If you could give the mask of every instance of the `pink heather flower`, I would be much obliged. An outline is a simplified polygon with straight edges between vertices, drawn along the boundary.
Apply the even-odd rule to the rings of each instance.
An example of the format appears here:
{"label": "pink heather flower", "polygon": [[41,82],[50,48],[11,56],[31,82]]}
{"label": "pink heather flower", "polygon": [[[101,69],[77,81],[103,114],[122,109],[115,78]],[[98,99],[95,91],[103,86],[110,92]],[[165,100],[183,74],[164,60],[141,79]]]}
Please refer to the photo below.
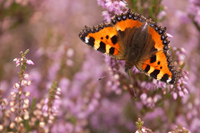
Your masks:
{"label": "pink heather flower", "polygon": [[107,11],[103,11],[102,14],[104,17],[107,23],[108,22],[109,22],[111,18],[109,12]]}
{"label": "pink heather flower", "polygon": [[18,58],[14,58],[16,59],[12,60],[16,62],[16,66],[17,68],[20,64],[20,60]]}
{"label": "pink heather flower", "polygon": [[144,128],[143,126],[141,130],[138,130],[134,133],[147,133],[145,126]]}
{"label": "pink heather flower", "polygon": [[183,89],[184,94],[188,94],[189,93],[187,89]]}
{"label": "pink heather flower", "polygon": [[15,99],[17,95],[16,92],[10,92],[11,99],[14,100]]}
{"label": "pink heather flower", "polygon": [[46,112],[48,111],[48,106],[49,105],[45,104],[42,109],[45,113]]}
{"label": "pink heather flower", "polygon": [[60,68],[60,64],[58,62],[54,62],[50,67],[48,71],[49,71],[49,76],[50,80],[51,80],[55,79],[56,75]]}
{"label": "pink heather flower", "polygon": [[17,58],[15,58],[12,60],[16,62],[16,64],[19,63],[19,59]]}
{"label": "pink heather flower", "polygon": [[172,95],[175,100],[177,99],[177,93],[174,92]]}
{"label": "pink heather flower", "polygon": [[57,88],[56,94],[59,95],[61,94],[61,89],[59,88]]}
{"label": "pink heather flower", "polygon": [[[60,98],[59,99],[57,95],[56,94],[57,98],[50,102],[53,102],[51,109],[52,107],[52,112],[54,116],[57,112],[61,103]],[[49,100],[50,99],[46,98],[44,104],[45,104],[42,109],[44,113],[45,116],[49,115],[47,113],[47,112],[49,108],[48,105]]]}
{"label": "pink heather flower", "polygon": [[120,6],[118,1],[114,1],[113,4],[114,9],[113,7],[113,9],[115,13],[115,14],[119,14],[122,13]]}
{"label": "pink heather flower", "polygon": [[161,11],[158,15],[158,19],[161,19],[166,16],[166,12],[165,11]]}
{"label": "pink heather flower", "polygon": [[184,23],[188,23],[191,22],[190,18],[189,18],[187,13],[179,10],[178,11],[177,10],[175,14],[178,19],[179,17],[180,22],[184,24]]}
{"label": "pink heather flower", "polygon": [[73,57],[74,53],[74,50],[71,48],[70,47],[67,51],[67,53],[66,53],[68,57],[71,57],[69,58]]}
{"label": "pink heather flower", "polygon": [[55,99],[53,104],[52,109],[53,114],[56,114],[57,113],[60,106],[61,102],[59,99]]}
{"label": "pink heather flower", "polygon": [[179,96],[181,97],[185,96],[184,95],[183,91],[179,91]]}
{"label": "pink heather flower", "polygon": [[171,34],[167,33],[167,35],[168,37],[173,38],[173,36]]}
{"label": "pink heather flower", "polygon": [[[105,6],[108,10],[110,12],[112,12],[114,9],[113,3],[110,1],[106,3]],[[115,2],[117,2],[116,0]]]}
{"label": "pink heather flower", "polygon": [[[116,14],[119,14],[123,12],[123,9],[127,9],[126,8],[127,3],[124,1],[118,1],[104,0],[97,0],[98,4],[107,9],[110,13],[113,12]],[[109,22],[111,17],[109,13],[104,11],[105,12],[102,12],[103,15],[106,21]]]}
{"label": "pink heather flower", "polygon": [[43,128],[45,126],[45,122],[39,122],[39,126]]}
{"label": "pink heather flower", "polygon": [[34,65],[33,61],[31,60],[27,60],[26,63],[30,65]]}
{"label": "pink heather flower", "polygon": [[16,123],[17,122],[18,123],[22,121],[22,118],[18,116],[15,118]]}
{"label": "pink heather flower", "polygon": [[98,5],[99,5],[103,7],[105,5],[105,1],[103,0],[97,0]]}
{"label": "pink heather flower", "polygon": [[55,99],[59,99],[61,98],[57,95],[55,95]]}
{"label": "pink heather flower", "polygon": [[24,78],[27,79],[29,78],[29,74],[24,74]]}
{"label": "pink heather flower", "polygon": [[45,105],[44,105],[42,109],[44,111],[42,112],[47,112],[48,110],[48,104],[47,106],[49,99],[47,97],[44,102]]}
{"label": "pink heather flower", "polygon": [[198,22],[197,23],[200,27],[200,7],[194,19],[196,21],[194,22]]}
{"label": "pink heather flower", "polygon": [[25,92],[25,96],[28,97],[30,96],[30,92],[26,91],[28,92]]}
{"label": "pink heather flower", "polygon": [[193,15],[197,15],[196,14],[198,11],[198,7],[196,6],[192,3],[190,3],[188,10],[189,14]]}
{"label": "pink heather flower", "polygon": [[147,96],[146,92],[145,94],[144,92],[140,97],[141,99],[146,100]]}
{"label": "pink heather flower", "polygon": [[122,7],[126,7],[127,3],[126,1],[119,1],[119,6]]}
{"label": "pink heather flower", "polygon": [[186,50],[183,48],[181,48],[182,55],[183,53],[185,55],[186,54]]}
{"label": "pink heather flower", "polygon": [[19,83],[15,83],[14,88],[18,89],[20,87]]}
{"label": "pink heather flower", "polygon": [[26,86],[28,82],[26,81],[28,80],[22,80],[22,84],[20,85],[25,86]]}
{"label": "pink heather flower", "polygon": [[66,63],[68,67],[69,65],[70,67],[74,65],[74,63],[71,59],[67,59]]}
{"label": "pink heather flower", "polygon": [[194,118],[191,123],[191,125],[190,129],[193,131],[196,131],[194,130],[199,131],[200,125],[200,119],[198,118]]}
{"label": "pink heather flower", "polygon": [[12,130],[15,126],[15,123],[13,122],[11,122],[10,127]]}

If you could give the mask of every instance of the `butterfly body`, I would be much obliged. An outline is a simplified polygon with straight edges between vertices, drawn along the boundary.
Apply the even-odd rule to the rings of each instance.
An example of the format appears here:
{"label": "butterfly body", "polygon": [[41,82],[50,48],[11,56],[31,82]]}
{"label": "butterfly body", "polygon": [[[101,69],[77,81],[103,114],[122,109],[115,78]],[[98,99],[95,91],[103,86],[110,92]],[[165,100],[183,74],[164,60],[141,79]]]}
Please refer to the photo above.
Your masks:
{"label": "butterfly body", "polygon": [[134,13],[129,10],[127,13],[120,14],[111,19],[111,23],[104,23],[96,26],[92,28],[86,27],[80,32],[79,37],[87,44],[97,50],[112,57],[113,58],[121,60],[125,60],[125,70],[126,72],[135,66],[142,72],[149,76],[167,83],[173,84],[177,82],[177,75],[173,65],[172,64],[171,58],[168,52],[169,46],[169,41],[165,32],[167,28],[163,28],[157,25],[157,23],[153,22],[138,14]]}

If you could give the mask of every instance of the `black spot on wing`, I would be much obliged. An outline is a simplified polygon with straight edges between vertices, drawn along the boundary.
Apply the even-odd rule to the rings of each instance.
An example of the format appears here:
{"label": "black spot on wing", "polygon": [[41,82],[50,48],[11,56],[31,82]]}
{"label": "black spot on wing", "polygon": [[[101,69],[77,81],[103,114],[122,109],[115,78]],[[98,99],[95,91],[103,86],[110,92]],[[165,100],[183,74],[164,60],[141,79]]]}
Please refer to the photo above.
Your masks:
{"label": "black spot on wing", "polygon": [[106,39],[110,38],[108,37],[110,36],[106,35]]}
{"label": "black spot on wing", "polygon": [[160,70],[156,69],[149,75],[152,77],[156,79],[157,79],[157,76],[160,72]]}
{"label": "black spot on wing", "polygon": [[176,72],[174,70],[172,73],[172,78],[170,82],[168,83],[173,84],[176,82]]}
{"label": "black spot on wing", "polygon": [[109,54],[111,55],[115,54],[114,53],[115,48],[113,47],[112,46],[109,50]]}
{"label": "black spot on wing", "polygon": [[89,40],[88,45],[92,46],[93,48],[94,46],[95,39],[93,37],[89,37]]}
{"label": "black spot on wing", "polygon": [[115,45],[116,44],[118,40],[117,41],[117,36],[115,34],[111,39],[112,43]]}
{"label": "black spot on wing", "polygon": [[168,83],[173,84],[175,83],[175,79],[171,78],[173,79]]}
{"label": "black spot on wing", "polygon": [[106,47],[105,42],[104,44],[101,40],[100,45],[100,46],[97,50],[103,53],[107,52],[106,51]]}
{"label": "black spot on wing", "polygon": [[150,63],[154,63],[156,60],[156,55],[153,55],[150,59]]}
{"label": "black spot on wing", "polygon": [[161,81],[167,82],[166,81],[168,80],[169,76],[168,74],[164,74],[162,78],[161,77]]}
{"label": "black spot on wing", "polygon": [[[157,49],[153,46],[150,51],[153,52],[157,51]],[[155,43],[155,42],[154,41],[154,43]]]}
{"label": "black spot on wing", "polygon": [[150,67],[151,66],[147,65],[144,71],[147,73],[150,69]]}

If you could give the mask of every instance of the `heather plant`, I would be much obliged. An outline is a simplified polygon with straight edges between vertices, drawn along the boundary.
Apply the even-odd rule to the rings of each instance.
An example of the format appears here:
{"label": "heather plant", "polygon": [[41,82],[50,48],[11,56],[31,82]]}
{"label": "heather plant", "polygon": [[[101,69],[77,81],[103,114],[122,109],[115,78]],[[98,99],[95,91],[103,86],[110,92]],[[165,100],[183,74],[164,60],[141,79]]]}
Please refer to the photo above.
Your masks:
{"label": "heather plant", "polygon": [[[164,0],[99,0],[95,1],[81,0],[69,1],[63,0],[55,1],[11,0],[0,0],[0,91],[0,132],[49,132],[86,133],[90,132],[99,133],[115,133],[134,132],[138,133],[165,132],[175,133],[200,132],[200,127],[199,92],[200,85],[198,81],[199,77],[200,64],[199,60],[200,24],[200,4],[198,0],[186,0],[182,1]],[[126,12],[129,8],[133,11],[153,20],[163,27],[167,27],[167,31],[170,41],[170,51],[174,61],[174,65],[179,72],[180,77],[176,85],[169,85],[151,78],[141,73],[135,68],[132,69],[132,73],[130,78],[124,71],[124,62],[110,58],[99,53],[82,43],[78,37],[78,34],[85,25],[91,26],[96,25],[104,21],[109,22],[114,15]],[[21,57],[19,57],[19,51],[26,51],[20,53]],[[133,78],[133,83],[129,80]],[[15,64],[11,61],[14,59]]]}

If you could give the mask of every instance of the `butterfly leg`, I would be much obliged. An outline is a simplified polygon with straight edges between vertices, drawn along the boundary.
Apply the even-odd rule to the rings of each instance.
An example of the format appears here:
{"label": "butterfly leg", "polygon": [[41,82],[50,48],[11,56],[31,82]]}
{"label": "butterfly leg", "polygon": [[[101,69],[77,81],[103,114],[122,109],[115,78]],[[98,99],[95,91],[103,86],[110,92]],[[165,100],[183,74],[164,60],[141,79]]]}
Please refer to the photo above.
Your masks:
{"label": "butterfly leg", "polygon": [[131,97],[134,97],[136,100],[137,96],[135,90],[133,87],[133,84],[132,73],[131,69],[129,69],[125,68],[125,72],[128,74],[130,81],[131,84],[130,85],[128,88],[129,94],[130,92]]}

